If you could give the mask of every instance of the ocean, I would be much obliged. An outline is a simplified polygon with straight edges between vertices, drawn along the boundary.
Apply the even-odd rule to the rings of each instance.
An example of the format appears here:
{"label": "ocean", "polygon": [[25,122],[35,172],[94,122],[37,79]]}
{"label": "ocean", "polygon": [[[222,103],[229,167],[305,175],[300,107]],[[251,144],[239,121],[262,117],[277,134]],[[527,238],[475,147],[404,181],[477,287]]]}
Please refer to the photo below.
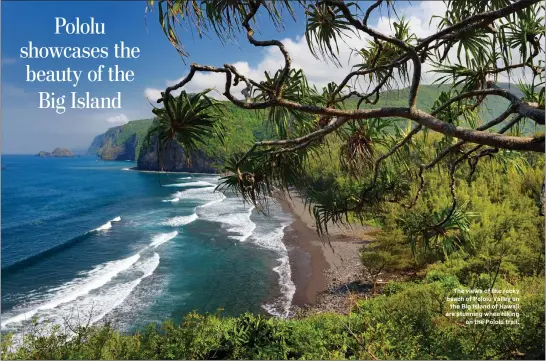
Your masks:
{"label": "ocean", "polygon": [[62,325],[97,324],[107,321],[122,331],[130,332],[152,322],[160,322],[170,319],[179,323],[188,312],[215,313],[232,316],[245,312],[264,313],[282,317],[287,316],[295,289],[291,276],[287,250],[282,241],[284,230],[293,219],[276,204],[270,201],[268,215],[263,214],[233,195],[214,192],[219,177],[205,174],[140,172],[131,170],[135,163],[98,160],[94,157],[56,158],[16,155],[3,155],[2,159],[1,224],[1,275],[2,329],[14,331],[23,329],[35,318],[41,323]]}

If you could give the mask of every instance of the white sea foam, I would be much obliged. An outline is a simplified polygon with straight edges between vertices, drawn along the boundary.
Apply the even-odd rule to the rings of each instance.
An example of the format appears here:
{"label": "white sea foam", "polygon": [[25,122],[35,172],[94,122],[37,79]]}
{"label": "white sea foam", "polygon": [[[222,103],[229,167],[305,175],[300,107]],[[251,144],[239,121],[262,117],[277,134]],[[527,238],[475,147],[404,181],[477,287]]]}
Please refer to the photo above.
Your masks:
{"label": "white sea foam", "polygon": [[30,319],[39,311],[52,309],[75,300],[79,297],[87,294],[91,291],[101,287],[109,282],[122,271],[126,270],[139,260],[141,254],[137,254],[121,260],[113,261],[102,264],[87,272],[84,277],[75,279],[58,287],[51,290],[52,296],[45,302],[15,316],[10,318],[1,324],[3,327],[8,324],[16,322],[21,322]]}
{"label": "white sea foam", "polygon": [[223,201],[226,197],[220,192],[215,193],[214,191],[215,187],[208,187],[204,188],[198,188],[181,191],[174,194],[175,198],[168,200],[163,200],[163,202],[171,202],[178,201],[181,199],[192,199],[210,201],[194,208],[194,213],[188,216],[178,216],[167,219],[163,224],[174,227],[182,226],[191,223],[199,218],[197,212],[214,204]]}
{"label": "white sea foam", "polygon": [[201,176],[195,179],[200,179],[198,180],[209,182],[215,185],[217,185],[220,178],[218,176],[208,177]]}
{"label": "white sea foam", "polygon": [[203,205],[196,207],[195,211],[199,218],[209,221],[221,223],[228,232],[237,234],[228,237],[241,241],[245,241],[253,232],[256,226],[250,219],[254,207],[246,205],[238,198],[227,198],[223,193],[214,191],[216,187],[212,186],[210,187],[189,189],[175,193],[174,196],[181,199],[194,199],[205,200],[210,201]]}
{"label": "white sea foam", "polygon": [[112,226],[111,221],[108,221],[108,222],[99,227],[93,230],[96,231],[105,231],[111,228]]}
{"label": "white sea foam", "polygon": [[208,187],[210,186],[214,186],[214,184],[209,182],[203,181],[191,181],[193,182],[178,183],[163,185],[166,187],[195,187],[204,186]]}
{"label": "white sea foam", "polygon": [[91,231],[105,231],[111,228],[112,228],[112,222],[117,222],[121,221],[121,217],[119,216],[118,216],[97,228]]}
{"label": "white sea foam", "polygon": [[215,200],[209,202],[203,205],[196,207],[196,211],[198,209],[206,208],[212,206],[212,205],[223,201],[226,197],[224,195],[222,198]]}
{"label": "white sea foam", "polygon": [[208,204],[197,208],[196,212],[200,218],[208,221],[221,223],[226,230],[231,233],[236,233],[236,235],[229,235],[230,238],[243,242],[250,236],[256,227],[256,225],[250,219],[254,207],[243,204],[240,199],[234,198],[229,198],[225,197],[220,201],[212,202]]}
{"label": "white sea foam", "polygon": [[272,302],[272,303],[261,306],[272,315],[282,317],[288,317],[293,299],[296,289],[291,277],[291,269],[288,255],[288,251],[283,241],[284,234],[284,230],[291,222],[287,221],[283,221],[280,226],[271,232],[264,234],[256,234],[252,236],[251,241],[259,246],[276,251],[282,256],[276,260],[280,263],[280,264],[272,269],[279,274],[279,285],[282,296]]}
{"label": "white sea foam", "polygon": [[160,263],[160,256],[154,252],[153,256],[146,259],[134,265],[134,271],[143,274],[136,279],[129,282],[121,283],[115,285],[98,294],[91,298],[86,299],[85,309],[90,309],[92,308],[98,311],[92,315],[92,324],[100,320],[107,314],[122,304],[135,288],[147,277],[151,276]]}
{"label": "white sea foam", "polygon": [[226,198],[221,192],[214,192],[216,186],[209,186],[207,187],[193,188],[177,192],[171,195],[174,198],[170,199],[162,200],[162,202],[178,202],[181,200],[195,200],[208,201],[208,203],[198,207],[203,207],[213,202],[219,202]]}
{"label": "white sea foam", "polygon": [[274,316],[285,318],[289,317],[293,297],[295,293],[296,289],[291,277],[291,269],[288,255],[287,255],[276,260],[280,262],[280,265],[272,269],[279,274],[279,285],[282,296],[270,303],[261,306],[269,313]]}
{"label": "white sea foam", "polygon": [[121,170],[125,171],[129,171],[132,169],[128,168],[124,168]]}
{"label": "white sea foam", "polygon": [[172,196],[181,199],[207,200],[215,200],[219,198],[224,198],[223,194],[219,192],[214,192],[215,186],[207,186],[209,187],[194,188],[176,192]]}
{"label": "white sea foam", "polygon": [[172,231],[174,232],[166,233],[162,233],[157,235],[152,238],[152,243],[151,241],[150,247],[156,248],[161,245],[174,238],[178,235],[178,231]]}
{"label": "white sea foam", "polygon": [[178,180],[183,180],[192,179],[192,177],[180,177],[182,178],[178,178]]}
{"label": "white sea foam", "polygon": [[179,202],[180,200],[179,198],[175,197],[176,198],[166,200],[162,200],[162,202]]}
{"label": "white sea foam", "polygon": [[247,240],[250,236],[256,227],[256,224],[249,219],[255,206],[250,206],[246,214],[237,213],[227,217],[221,221],[231,227],[225,229],[229,232],[239,233],[239,236],[230,236],[230,238],[236,239],[242,242]]}
{"label": "white sea foam", "polygon": [[[277,259],[278,265],[272,269],[280,276],[278,281],[281,293],[281,296],[271,302],[261,306],[272,315],[285,318],[289,316],[293,298],[296,288],[292,280],[291,268],[290,265],[288,251],[283,241],[284,235],[284,229],[292,223],[293,219],[284,215],[279,204],[272,202],[269,206],[270,215],[266,218],[262,219],[260,226],[252,235],[249,240],[253,243],[259,246],[276,252],[281,256]],[[277,224],[272,230],[271,226],[272,224]]]}
{"label": "white sea foam", "polygon": [[198,217],[196,213],[194,213],[188,216],[179,216],[171,218],[170,218],[166,221],[162,223],[166,225],[174,227],[182,226],[190,223],[198,219]]}
{"label": "white sea foam", "polygon": [[164,200],[161,202],[178,202],[181,200],[193,200],[208,201],[208,203],[199,207],[203,207],[216,202],[222,201],[226,197],[220,192],[214,192],[216,186],[212,185],[212,186],[193,188],[177,192],[171,195],[174,198]]}
{"label": "white sea foam", "polygon": [[287,221],[283,221],[278,227],[271,231],[264,233],[256,233],[252,235],[251,241],[255,244],[261,247],[275,251],[281,255],[287,254],[287,249],[283,241],[284,234],[284,230],[291,222]]}

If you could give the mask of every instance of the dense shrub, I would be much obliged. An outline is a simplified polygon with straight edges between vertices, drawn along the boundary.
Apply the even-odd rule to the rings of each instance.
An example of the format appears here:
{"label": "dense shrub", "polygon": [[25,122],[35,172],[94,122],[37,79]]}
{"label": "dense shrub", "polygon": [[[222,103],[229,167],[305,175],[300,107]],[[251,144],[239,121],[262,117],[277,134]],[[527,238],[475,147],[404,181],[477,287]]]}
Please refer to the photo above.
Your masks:
{"label": "dense shrub", "polygon": [[37,332],[27,334],[23,347],[10,351],[10,337],[4,337],[2,343],[3,357],[9,359],[374,359],[498,359],[513,358],[540,359],[544,357],[544,277],[527,277],[513,285],[502,285],[519,288],[522,292],[520,327],[475,325],[471,327],[444,315],[448,304],[445,297],[461,284],[455,276],[436,271],[419,283],[389,285],[386,293],[372,299],[360,301],[349,315],[321,314],[298,320],[285,320],[245,314],[235,318],[224,318],[218,315],[189,314],[181,325],[176,325],[169,321],[159,325],[152,325],[132,335],[123,335],[106,325],[82,328],[70,340],[57,331],[42,336]]}

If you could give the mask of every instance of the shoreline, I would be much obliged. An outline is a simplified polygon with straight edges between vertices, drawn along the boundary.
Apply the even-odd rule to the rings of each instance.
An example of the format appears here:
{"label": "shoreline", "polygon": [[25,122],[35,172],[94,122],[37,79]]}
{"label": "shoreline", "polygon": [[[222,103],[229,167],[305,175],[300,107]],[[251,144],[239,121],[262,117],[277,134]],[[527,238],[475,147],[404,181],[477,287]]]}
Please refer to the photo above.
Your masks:
{"label": "shoreline", "polygon": [[[209,173],[182,171],[164,171],[144,170],[139,169],[136,167],[132,167],[128,168],[122,168],[125,170],[138,172],[145,173],[169,174],[180,174],[185,173],[190,174],[207,175],[211,175],[220,177],[223,175],[216,173]],[[137,162],[135,161],[130,161],[133,162]]]}
{"label": "shoreline", "polygon": [[295,214],[286,199],[279,197],[278,200],[282,207],[283,211],[292,215],[294,220],[285,230],[283,238],[283,242],[287,248],[291,272],[292,281],[297,288],[292,299],[292,306],[302,306],[308,304],[312,304],[318,294],[327,290],[327,282],[323,272],[331,267],[327,261],[320,247],[315,244],[319,241],[319,236],[306,225],[297,214]]}
{"label": "shoreline", "polygon": [[363,276],[363,269],[360,259],[360,249],[373,240],[373,234],[376,230],[372,227],[359,225],[345,226],[329,225],[329,235],[322,238],[317,234],[314,220],[298,194],[291,192],[289,194],[277,193],[275,197],[284,211],[292,215],[295,220],[285,230],[283,240],[288,251],[292,277],[296,290],[292,300],[291,314],[297,317],[300,313],[317,312],[331,312],[347,313],[350,307],[346,294],[349,289],[356,283],[360,284]]}

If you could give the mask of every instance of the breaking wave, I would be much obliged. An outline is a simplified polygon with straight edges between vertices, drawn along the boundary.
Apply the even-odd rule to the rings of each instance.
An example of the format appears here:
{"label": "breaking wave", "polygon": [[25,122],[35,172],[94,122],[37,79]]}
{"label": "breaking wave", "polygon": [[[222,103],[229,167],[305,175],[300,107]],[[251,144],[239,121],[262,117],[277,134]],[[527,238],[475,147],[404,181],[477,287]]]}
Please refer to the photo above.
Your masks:
{"label": "breaking wave", "polygon": [[95,266],[91,270],[80,273],[78,277],[57,287],[49,289],[42,298],[23,308],[16,308],[1,316],[5,320],[0,326],[19,326],[38,316],[38,322],[49,320],[54,324],[64,324],[70,319],[74,319],[74,313],[78,313],[78,320],[82,317],[91,324],[95,323],[119,306],[144,279],[151,276],[160,263],[160,255],[154,251],[150,256],[150,250],[156,248],[177,236],[178,232],[158,234],[152,238],[151,243],[136,254],[120,260],[111,261]]}
{"label": "breaking wave", "polygon": [[99,227],[91,231],[91,232],[96,231],[105,231],[111,228],[112,228],[112,222],[117,222],[121,221],[121,217],[119,216],[118,216]]}
{"label": "breaking wave", "polygon": [[176,198],[166,200],[162,200],[162,202],[179,202],[180,200],[179,198],[175,197]]}
{"label": "breaking wave", "polygon": [[188,216],[179,216],[171,218],[170,218],[166,221],[162,223],[165,225],[167,225],[172,227],[176,227],[185,225],[190,223],[198,219],[198,217],[196,213],[194,213]]}
{"label": "breaking wave", "polygon": [[166,187],[199,187],[199,186],[203,187],[207,187],[214,186],[214,184],[209,182],[203,181],[192,181],[194,182],[177,183],[171,184],[167,184],[163,186]]}
{"label": "breaking wave", "polygon": [[50,248],[32,255],[26,258],[22,259],[2,268],[2,272],[11,272],[15,271],[19,268],[28,266],[47,257],[49,257],[63,250],[65,250],[87,239],[97,232],[102,232],[106,231],[112,227],[112,223],[121,221],[121,217],[118,216],[95,229],[93,229],[69,240]]}
{"label": "breaking wave", "polygon": [[174,231],[169,233],[164,233],[154,236],[150,245],[150,247],[156,248],[161,245],[174,238],[178,235],[178,231]]}
{"label": "breaking wave", "polygon": [[79,297],[87,294],[91,291],[101,287],[112,280],[116,275],[132,266],[140,258],[140,254],[137,254],[121,260],[108,262],[104,264],[97,266],[86,274],[86,277],[75,279],[59,287],[49,290],[55,294],[50,300],[15,316],[8,319],[1,324],[3,328],[8,324],[28,320],[35,315],[38,311],[52,309],[64,304],[75,300]]}
{"label": "breaking wave", "polygon": [[282,295],[278,298],[270,303],[261,306],[272,315],[285,318],[289,316],[293,297],[295,293],[296,289],[295,285],[292,280],[291,268],[290,265],[288,251],[283,241],[284,233],[284,229],[292,222],[288,221],[284,221],[278,228],[271,232],[264,234],[257,234],[252,237],[252,241],[259,246],[276,251],[281,256],[276,260],[280,264],[272,269],[279,275],[279,286]]}

